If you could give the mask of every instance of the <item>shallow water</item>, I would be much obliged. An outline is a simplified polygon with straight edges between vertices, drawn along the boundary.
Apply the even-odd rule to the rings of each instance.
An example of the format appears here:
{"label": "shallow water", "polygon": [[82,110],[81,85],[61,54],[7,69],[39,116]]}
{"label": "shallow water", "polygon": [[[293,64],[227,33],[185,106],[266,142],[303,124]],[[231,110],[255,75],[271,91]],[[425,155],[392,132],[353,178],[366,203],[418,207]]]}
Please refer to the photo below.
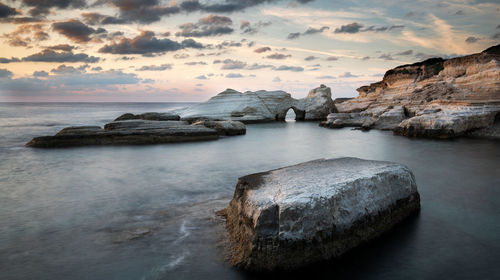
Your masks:
{"label": "shallow water", "polygon": [[91,147],[45,150],[22,147],[34,136],[53,134],[67,125],[101,125],[126,112],[167,111],[187,104],[56,104],[3,104],[0,111],[0,279],[261,279],[263,275],[250,275],[230,268],[224,261],[224,231],[222,222],[214,213],[229,203],[238,177],[319,158],[349,156],[398,162],[407,165],[415,174],[422,202],[421,214],[397,227],[394,231],[336,261],[325,263],[287,275],[264,275],[273,278],[308,275],[342,279],[499,279],[500,272],[500,142],[488,140],[464,139],[445,141],[403,138],[381,131],[360,132],[348,129],[332,130],[318,127],[316,123],[294,122],[248,125],[246,135],[205,142],[147,146]]}

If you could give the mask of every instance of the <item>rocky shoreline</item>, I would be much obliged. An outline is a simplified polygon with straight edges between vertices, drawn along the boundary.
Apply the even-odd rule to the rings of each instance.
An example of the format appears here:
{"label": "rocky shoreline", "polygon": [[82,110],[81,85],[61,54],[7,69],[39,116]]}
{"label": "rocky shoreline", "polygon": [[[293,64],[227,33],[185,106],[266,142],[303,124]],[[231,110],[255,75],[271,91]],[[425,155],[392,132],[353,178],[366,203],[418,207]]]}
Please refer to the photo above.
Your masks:
{"label": "rocky shoreline", "polygon": [[244,123],[255,123],[284,121],[288,110],[294,110],[297,121],[321,121],[319,126],[331,128],[355,127],[365,130],[375,129],[392,130],[394,134],[412,137],[438,138],[442,139],[463,136],[500,139],[500,45],[496,45],[480,53],[449,59],[434,58],[409,65],[400,66],[386,72],[382,81],[358,88],[359,96],[355,98],[340,98],[333,100],[330,88],[323,85],[310,91],[306,97],[301,99],[293,99],[290,94],[283,91],[273,91],[239,92],[230,88],[206,101],[175,113],[145,113],[137,115],[128,113],[121,116],[103,128],[86,126],[65,128],[55,135],[35,138],[25,145],[32,147],[60,147],[90,145],[132,145],[214,140],[221,136],[229,136],[245,134],[246,130]]}
{"label": "rocky shoreline", "polygon": [[429,59],[422,62],[400,66],[386,72],[382,81],[358,88],[359,97],[336,104],[337,112],[328,115],[326,120],[319,125],[327,128],[358,127],[365,130],[372,129],[392,130],[396,134],[410,137],[451,138],[461,136],[467,136],[500,139],[500,44],[480,53],[445,60],[440,58]]}

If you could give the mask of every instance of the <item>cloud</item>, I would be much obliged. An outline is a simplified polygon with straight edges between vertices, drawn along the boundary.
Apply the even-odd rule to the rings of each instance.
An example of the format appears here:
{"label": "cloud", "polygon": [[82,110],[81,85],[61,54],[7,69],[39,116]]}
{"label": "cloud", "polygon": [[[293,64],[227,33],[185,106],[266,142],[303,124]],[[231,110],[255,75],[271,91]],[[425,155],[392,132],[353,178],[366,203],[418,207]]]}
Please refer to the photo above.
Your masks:
{"label": "cloud", "polygon": [[22,61],[39,62],[81,62],[94,63],[99,61],[99,57],[90,56],[84,53],[75,54],[71,52],[56,52],[52,50],[47,49],[40,52],[23,58]]}
{"label": "cloud", "polygon": [[345,25],[343,25],[339,28],[336,28],[334,32],[335,33],[350,33],[348,34],[358,33],[361,29],[364,26],[355,22],[353,22],[353,23]]}
{"label": "cloud", "polygon": [[336,77],[328,75],[324,75],[326,76],[318,76],[317,79],[323,79],[321,80],[326,79],[336,79]]}
{"label": "cloud", "polygon": [[84,20],[87,24],[94,25],[99,25],[122,24],[126,24],[127,22],[126,20],[112,16],[109,16],[98,13],[92,13],[88,12],[90,13],[83,13],[81,14]]}
{"label": "cloud", "polygon": [[360,76],[354,75],[350,72],[345,72],[338,77],[343,78],[355,78]]}
{"label": "cloud", "polygon": [[229,17],[213,15],[209,15],[209,16],[199,19],[197,23],[188,23],[178,26],[182,30],[176,33],[176,36],[189,37],[199,37],[216,36],[226,34],[230,34],[234,32],[234,29],[228,26],[232,25],[232,21]]}
{"label": "cloud", "polygon": [[15,15],[19,14],[19,12],[15,9],[8,6],[4,4],[0,3],[0,18],[6,18]]}
{"label": "cloud", "polygon": [[40,8],[55,8],[64,9],[72,7],[73,8],[79,8],[87,6],[85,0],[22,0],[22,3],[27,6],[35,7]]}
{"label": "cloud", "polygon": [[43,41],[49,39],[49,34],[44,31],[45,24],[36,23],[38,24],[22,24],[18,26],[15,30],[9,33],[4,33],[3,37],[7,38],[7,42],[10,46],[17,47],[30,47],[29,44],[33,41]]}
{"label": "cloud", "polygon": [[395,54],[397,55],[404,56],[411,55],[413,54],[413,50],[406,50],[408,51],[405,51],[401,52]]}
{"label": "cloud", "polygon": [[287,55],[278,53],[276,53],[272,54],[265,57],[269,59],[281,60],[291,57],[291,55]]}
{"label": "cloud", "polygon": [[169,39],[158,39],[154,36],[154,32],[148,31],[142,31],[141,34],[132,39],[123,38],[117,43],[115,42],[109,45],[106,45],[99,49],[99,53],[124,54],[135,54],[150,55],[156,53],[163,53],[171,51],[175,51],[187,48],[194,48],[199,49],[203,48],[203,45],[191,39],[186,39],[181,42],[173,41]]}
{"label": "cloud", "polygon": [[125,22],[137,22],[141,23],[146,24],[152,23],[160,20],[162,16],[167,16],[180,13],[181,9],[176,5],[160,5],[160,1],[156,0],[110,0],[106,1],[99,1],[102,2],[107,2],[111,4],[119,9],[119,18],[115,19]]}
{"label": "cloud", "polygon": [[330,56],[325,59],[327,61],[337,61],[338,59],[338,57]]}
{"label": "cloud", "polygon": [[76,47],[66,44],[58,44],[60,45],[55,45],[46,47],[44,48],[50,50],[63,51],[68,52],[74,50]]}
{"label": "cloud", "polygon": [[88,92],[101,92],[108,91],[112,93],[120,92],[121,88],[117,86],[137,84],[144,80],[137,77],[137,75],[132,73],[125,73],[119,70],[110,70],[97,73],[62,73],[49,76],[42,74],[43,79],[39,79],[40,75],[30,78],[23,78],[13,79],[8,76],[0,84],[0,90],[3,94],[17,97],[24,96],[33,96],[48,95],[59,96],[69,94],[79,94],[83,91]]}
{"label": "cloud", "polygon": [[207,63],[202,61],[197,61],[199,62],[187,62],[183,64],[191,66],[198,65],[207,65]]}
{"label": "cloud", "polygon": [[29,14],[33,17],[43,17],[49,14],[50,14],[50,9],[47,7],[35,7],[29,10]]}
{"label": "cloud", "polygon": [[242,61],[234,60],[230,59],[226,59],[222,61],[223,65],[221,68],[221,69],[226,70],[239,69],[243,69],[246,67],[247,63]]}
{"label": "cloud", "polygon": [[318,33],[322,33],[324,31],[329,29],[329,27],[325,26],[324,26],[320,28],[314,28],[310,27],[305,31],[302,33],[299,32],[289,33],[290,34],[286,37],[289,39],[296,39],[300,37],[300,36],[311,35]]}
{"label": "cloud", "polygon": [[135,70],[138,71],[161,71],[168,70],[172,69],[172,64],[164,64],[157,66],[158,65],[143,66],[140,68]]}
{"label": "cloud", "polygon": [[196,79],[203,80],[207,80],[208,79],[205,75],[201,75],[194,78]]}
{"label": "cloud", "polygon": [[[279,2],[281,0],[223,0],[215,2],[213,1],[185,0],[178,4],[174,1],[146,0],[97,0],[93,6],[105,4],[111,4],[119,9],[119,16],[113,19],[129,23],[136,22],[147,24],[159,21],[164,16],[175,15],[181,13],[205,12],[206,13],[229,13],[241,11],[251,7],[267,3]],[[299,3],[304,4],[310,2],[306,0],[299,0]],[[169,4],[164,4],[166,2]]]}
{"label": "cloud", "polygon": [[63,65],[60,65],[56,68],[53,69],[49,72],[56,74],[62,75],[81,74],[86,72],[85,70],[88,66],[89,65],[84,65],[77,68],[76,68],[72,66],[66,66],[65,64],[61,64]]}
{"label": "cloud", "polygon": [[248,21],[244,20],[242,20],[240,25],[240,29],[242,32],[242,34],[257,34],[260,29],[268,26],[272,24],[270,21],[265,21],[267,22],[260,21],[253,25]]}
{"label": "cloud", "polygon": [[271,48],[269,47],[261,47],[254,50],[254,52],[258,53],[262,53],[267,51],[271,51]]}
{"label": "cloud", "polygon": [[300,37],[301,33],[299,32],[295,32],[293,33],[288,33],[290,34],[286,37],[289,39],[295,39]]}
{"label": "cloud", "polygon": [[273,70],[278,71],[286,71],[299,72],[303,72],[304,70],[304,68],[303,67],[287,66],[283,65],[278,67],[273,69]]}
{"label": "cloud", "polygon": [[247,70],[257,70],[267,68],[271,68],[271,69],[275,67],[272,65],[261,64],[255,63],[246,67]]}
{"label": "cloud", "polygon": [[96,30],[90,27],[78,20],[71,20],[67,21],[57,22],[52,24],[52,28],[57,32],[67,37],[71,40],[78,43],[85,43],[91,40],[90,35],[100,33],[107,32],[103,29],[98,29]]}
{"label": "cloud", "polygon": [[272,81],[275,82],[281,82],[281,81],[280,77],[276,76]]}
{"label": "cloud", "polygon": [[185,59],[190,57],[190,55],[185,53],[180,53],[182,54],[176,54],[172,57],[174,58],[177,59]]}
{"label": "cloud", "polygon": [[49,75],[49,73],[45,71],[35,71],[34,73],[33,71],[33,76],[36,77],[48,77]]}
{"label": "cloud", "polygon": [[379,56],[380,59],[387,60],[394,60],[392,56],[389,54],[383,54]]}
{"label": "cloud", "polygon": [[6,69],[0,69],[0,78],[11,78],[13,75],[14,74],[10,71]]}
{"label": "cloud", "polygon": [[303,59],[306,61],[310,61],[318,59],[318,57],[312,56],[307,56],[307,57]]}
{"label": "cloud", "polygon": [[309,35],[318,33],[322,33],[324,31],[329,29],[330,28],[326,26],[322,26],[324,27],[318,28],[320,29],[316,28],[309,27],[302,35]]}
{"label": "cloud", "polygon": [[226,49],[228,47],[240,47],[243,45],[239,42],[233,41],[223,41],[223,42],[216,45],[215,47],[218,49]]}
{"label": "cloud", "polygon": [[396,29],[402,29],[406,27],[403,25],[393,25],[391,26],[386,27],[384,26],[382,27],[370,26],[364,29],[358,30],[361,32],[370,32],[368,31],[379,32],[390,31]]}
{"label": "cloud", "polygon": [[225,76],[227,78],[243,78],[244,76],[238,73],[230,73]]}
{"label": "cloud", "polygon": [[5,64],[15,62],[20,62],[20,59],[18,58],[12,57],[9,59],[10,58],[6,58],[0,57],[0,62],[1,64]]}
{"label": "cloud", "polygon": [[473,36],[469,36],[471,37],[466,38],[465,42],[468,43],[474,43],[478,41],[480,39],[478,38]]}

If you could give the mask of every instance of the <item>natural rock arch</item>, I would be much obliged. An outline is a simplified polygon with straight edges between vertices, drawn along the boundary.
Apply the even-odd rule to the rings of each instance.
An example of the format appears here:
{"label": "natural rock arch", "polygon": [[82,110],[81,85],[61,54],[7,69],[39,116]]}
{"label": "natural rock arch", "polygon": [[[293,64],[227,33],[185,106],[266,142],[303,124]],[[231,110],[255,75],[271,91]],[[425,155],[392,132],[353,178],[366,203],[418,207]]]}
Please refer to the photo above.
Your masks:
{"label": "natural rock arch", "polygon": [[329,113],[336,111],[334,103],[331,97],[331,89],[323,85],[310,91],[306,97],[301,99],[293,99],[290,94],[283,91],[260,91],[252,92],[248,91],[244,93],[229,89],[213,97],[206,102],[191,107],[184,110],[180,113],[182,120],[193,121],[200,119],[223,120],[235,120],[248,123],[278,121],[284,121],[287,113],[289,109],[293,109],[296,115],[296,120],[324,120]]}
{"label": "natural rock arch", "polygon": [[276,114],[276,121],[285,121],[286,117],[287,113],[288,115],[289,110],[293,110],[295,114],[295,120],[297,121],[301,121],[305,120],[306,111],[300,109],[294,106],[291,106],[282,112],[278,114]]}

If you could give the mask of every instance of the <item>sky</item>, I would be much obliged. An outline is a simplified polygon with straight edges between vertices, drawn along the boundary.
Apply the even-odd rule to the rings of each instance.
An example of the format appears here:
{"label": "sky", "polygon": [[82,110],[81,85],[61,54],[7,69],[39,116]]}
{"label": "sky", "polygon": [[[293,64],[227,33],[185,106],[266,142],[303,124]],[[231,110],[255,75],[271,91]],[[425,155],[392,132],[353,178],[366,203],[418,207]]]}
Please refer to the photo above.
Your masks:
{"label": "sky", "polygon": [[381,80],[386,71],[399,65],[411,63],[438,56],[446,58],[479,52],[500,42],[500,1],[460,0],[436,1],[430,0],[354,1],[303,0],[0,0],[0,102],[195,102],[204,101],[228,88],[240,91],[283,90],[298,98],[306,96],[309,91],[323,83],[332,89],[333,98],[357,96],[356,88]]}

